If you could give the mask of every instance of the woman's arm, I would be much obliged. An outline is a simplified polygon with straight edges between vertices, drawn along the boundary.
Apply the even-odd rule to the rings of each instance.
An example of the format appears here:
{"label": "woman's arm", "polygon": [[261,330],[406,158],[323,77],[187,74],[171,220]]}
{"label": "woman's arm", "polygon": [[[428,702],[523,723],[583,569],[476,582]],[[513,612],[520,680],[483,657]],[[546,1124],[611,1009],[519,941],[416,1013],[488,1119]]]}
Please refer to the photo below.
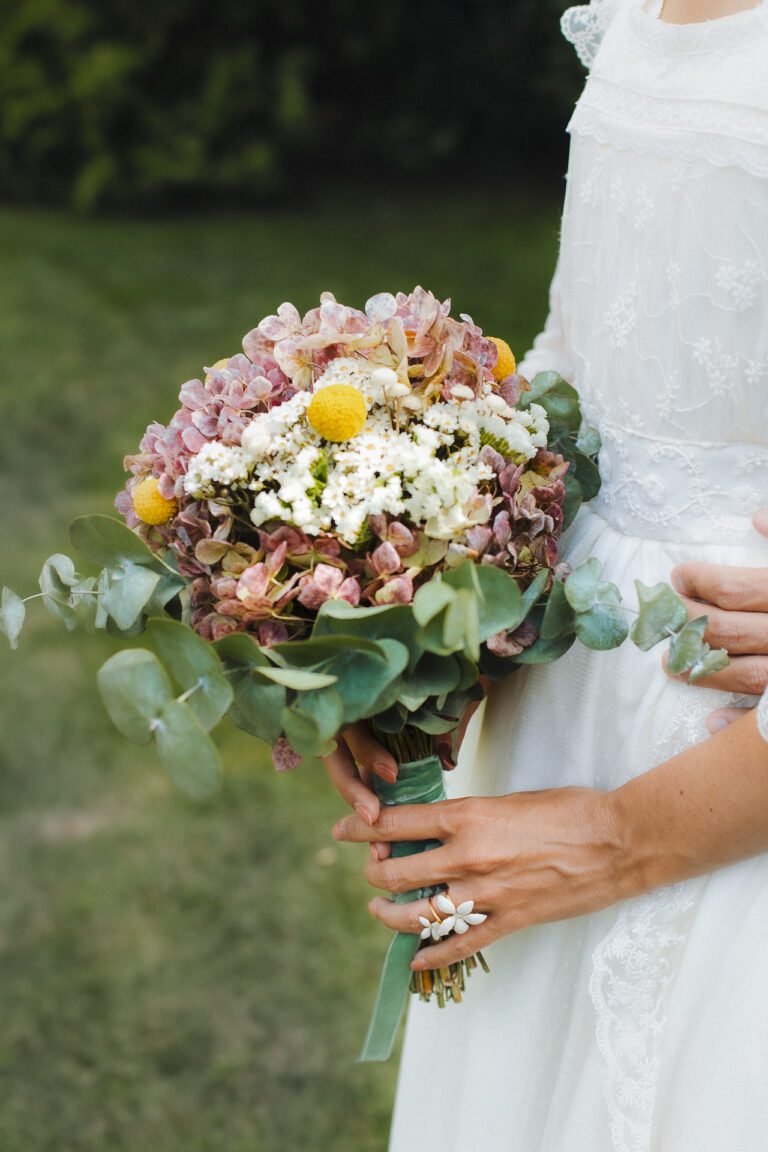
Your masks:
{"label": "woman's arm", "polygon": [[631,781],[611,794],[617,825],[622,831],[626,857],[638,891],[644,891],[714,870],[719,867],[768,851],[768,745],[759,733],[756,712],[751,710],[723,731]]}
{"label": "woman's arm", "polygon": [[[426,805],[384,809],[372,826],[355,815],[344,817],[333,830],[336,840],[373,843],[438,838],[442,846],[417,856],[379,860],[375,847],[365,868],[371,886],[395,893],[446,882],[455,905],[469,899],[489,917],[464,935],[452,936],[419,952],[413,964],[415,968],[443,966],[477,951],[504,935],[538,923],[562,919],[595,911],[618,901],[768,851],[768,743],[761,737],[753,710],[725,730],[609,793],[586,788],[561,788],[490,798],[469,798]],[[433,918],[426,901],[398,905],[379,897],[370,903],[371,913],[397,931],[420,932],[419,916]]]}

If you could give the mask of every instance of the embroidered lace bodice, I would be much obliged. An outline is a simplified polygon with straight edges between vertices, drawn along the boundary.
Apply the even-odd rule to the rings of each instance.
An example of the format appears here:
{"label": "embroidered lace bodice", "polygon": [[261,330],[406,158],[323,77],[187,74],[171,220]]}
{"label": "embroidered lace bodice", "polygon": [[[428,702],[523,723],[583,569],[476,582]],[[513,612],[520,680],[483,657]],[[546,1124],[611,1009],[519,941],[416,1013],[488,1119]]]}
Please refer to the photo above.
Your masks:
{"label": "embroidered lace bodice", "polygon": [[588,418],[603,434],[603,491],[596,507],[621,530],[634,535],[697,541],[755,540],[747,514],[768,503],[768,0],[740,14],[700,24],[670,25],[659,20],[660,0],[597,0],[566,11],[562,28],[591,72],[569,125],[572,140],[559,268],[553,283],[550,322],[522,366],[528,374],[553,366],[578,386]]}

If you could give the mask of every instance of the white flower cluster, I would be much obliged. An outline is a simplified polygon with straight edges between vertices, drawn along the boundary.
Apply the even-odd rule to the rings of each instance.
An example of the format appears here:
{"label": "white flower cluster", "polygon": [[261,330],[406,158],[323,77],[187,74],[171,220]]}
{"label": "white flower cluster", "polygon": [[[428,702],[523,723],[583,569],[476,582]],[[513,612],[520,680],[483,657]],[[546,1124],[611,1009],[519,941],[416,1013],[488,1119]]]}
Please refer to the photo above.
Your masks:
{"label": "white flower cluster", "polygon": [[535,404],[523,412],[510,407],[490,388],[477,399],[467,387],[454,400],[431,403],[421,414],[409,411],[398,400],[386,402],[375,366],[360,358],[346,357],[335,359],[315,386],[316,390],[331,384],[349,384],[362,390],[370,407],[365,427],[358,435],[342,443],[327,444],[314,430],[305,415],[313,394],[305,390],[266,413],[256,415],[243,434],[240,449],[209,443],[191,462],[184,485],[196,497],[213,497],[217,485],[247,489],[252,522],[257,526],[274,519],[285,520],[310,535],[332,533],[351,546],[360,538],[370,515],[386,513],[422,527],[428,536],[443,540],[459,539],[471,525],[488,520],[492,504],[482,493],[494,476],[492,468],[479,458],[484,444],[501,445],[503,453],[521,463],[530,459],[547,443],[548,425],[545,411]]}
{"label": "white flower cluster", "polygon": [[242,447],[225,445],[219,441],[210,441],[191,459],[184,481],[185,491],[197,498],[214,498],[219,488],[243,487],[249,481],[252,465],[250,457]]}

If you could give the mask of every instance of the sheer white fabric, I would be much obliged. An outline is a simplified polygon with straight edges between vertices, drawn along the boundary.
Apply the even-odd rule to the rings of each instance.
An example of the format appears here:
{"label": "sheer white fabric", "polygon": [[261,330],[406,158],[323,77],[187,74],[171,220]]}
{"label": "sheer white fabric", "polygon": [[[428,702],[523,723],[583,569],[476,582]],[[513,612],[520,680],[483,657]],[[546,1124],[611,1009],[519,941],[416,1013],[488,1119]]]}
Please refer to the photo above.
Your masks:
{"label": "sheer white fabric", "polygon": [[[603,435],[601,496],[579,515],[564,544],[573,564],[593,554],[632,605],[635,577],[650,583],[668,579],[673,564],[689,558],[757,567],[768,565],[768,543],[751,527],[751,512],[768,504],[768,5],[702,25],[672,26],[659,22],[659,0],[597,0],[566,12],[562,26],[591,72],[570,124],[572,144],[560,255],[547,325],[521,366],[526,375],[554,367],[578,386],[589,418]],[[416,1147],[500,1152],[765,1152],[768,1127],[768,855],[588,916],[530,928],[490,948],[491,976],[474,978],[460,1007],[411,1006],[391,1144],[392,1152],[409,1152]],[[630,648],[596,655],[576,645],[558,665],[526,671],[495,687],[463,751],[454,793],[487,794],[570,785],[611,789],[707,736],[704,717],[732,698],[669,681],[659,667],[659,655]],[[758,711],[768,737],[768,701]]]}

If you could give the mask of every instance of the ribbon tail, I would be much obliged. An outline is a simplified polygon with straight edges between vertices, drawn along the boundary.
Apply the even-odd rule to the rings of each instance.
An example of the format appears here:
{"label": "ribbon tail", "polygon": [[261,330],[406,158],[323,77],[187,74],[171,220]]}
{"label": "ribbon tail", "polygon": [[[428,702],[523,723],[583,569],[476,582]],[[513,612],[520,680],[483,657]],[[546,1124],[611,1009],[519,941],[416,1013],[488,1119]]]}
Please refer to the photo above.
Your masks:
{"label": "ribbon tail", "polygon": [[386,1061],[390,1057],[405,1004],[408,997],[411,975],[410,964],[419,947],[420,939],[418,935],[406,933],[398,933],[391,942],[383,965],[377,995],[367,1033],[358,1062]]}

